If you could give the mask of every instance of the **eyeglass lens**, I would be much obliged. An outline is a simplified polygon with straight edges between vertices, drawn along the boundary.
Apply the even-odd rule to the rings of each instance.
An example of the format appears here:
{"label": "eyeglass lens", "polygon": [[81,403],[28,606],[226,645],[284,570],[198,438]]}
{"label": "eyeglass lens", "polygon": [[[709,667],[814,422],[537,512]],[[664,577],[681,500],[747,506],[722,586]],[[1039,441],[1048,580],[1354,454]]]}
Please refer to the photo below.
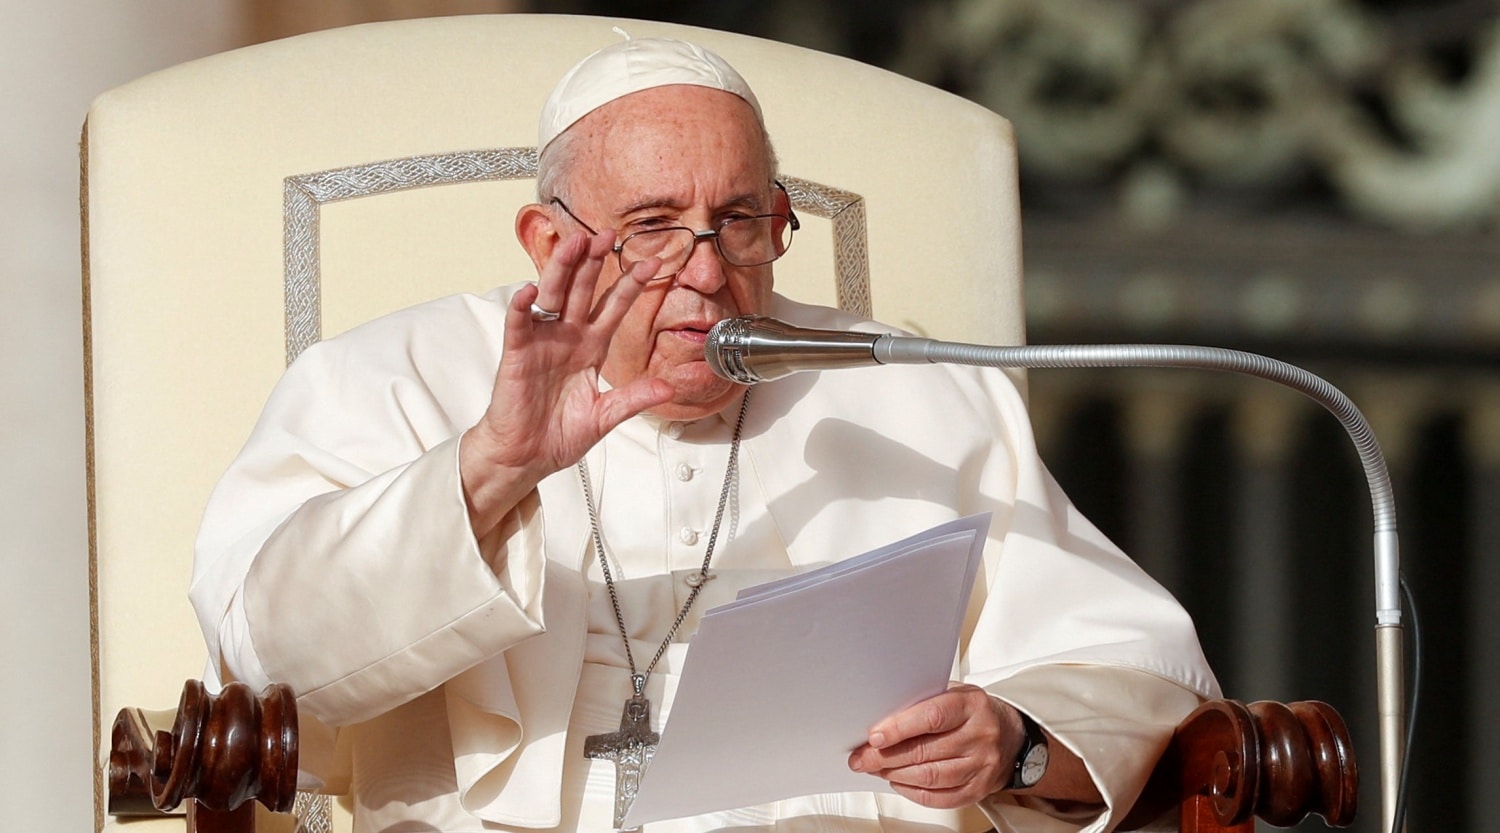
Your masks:
{"label": "eyeglass lens", "polygon": [[720,254],[728,264],[742,267],[757,266],[772,262],[782,256],[790,245],[793,231],[787,218],[779,216],[762,216],[725,221],[715,233],[697,232],[682,227],[638,232],[627,237],[620,244],[621,269],[627,270],[637,262],[653,257],[661,258],[662,266],[652,280],[669,277],[678,273],[687,263],[697,242],[703,237],[712,236]]}

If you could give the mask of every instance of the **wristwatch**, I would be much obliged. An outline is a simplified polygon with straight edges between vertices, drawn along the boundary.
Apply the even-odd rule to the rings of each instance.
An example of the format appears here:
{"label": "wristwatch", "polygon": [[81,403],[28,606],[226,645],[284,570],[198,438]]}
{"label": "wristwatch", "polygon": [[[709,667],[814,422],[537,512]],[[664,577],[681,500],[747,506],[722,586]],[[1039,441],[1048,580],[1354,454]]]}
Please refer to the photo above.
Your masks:
{"label": "wristwatch", "polygon": [[1045,735],[1037,723],[1022,711],[1020,714],[1024,735],[1023,743],[1016,759],[1013,776],[1010,785],[1010,789],[1021,789],[1035,786],[1043,777],[1047,768],[1049,757],[1048,743]]}

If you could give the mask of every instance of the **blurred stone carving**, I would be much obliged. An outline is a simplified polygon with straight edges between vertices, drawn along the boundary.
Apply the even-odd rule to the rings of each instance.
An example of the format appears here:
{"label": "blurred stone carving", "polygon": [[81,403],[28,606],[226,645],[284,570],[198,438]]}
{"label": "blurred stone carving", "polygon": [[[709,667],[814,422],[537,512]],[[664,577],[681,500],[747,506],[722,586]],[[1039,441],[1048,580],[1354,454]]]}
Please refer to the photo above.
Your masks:
{"label": "blurred stone carving", "polygon": [[[960,0],[932,8],[908,41],[903,67],[932,81],[947,77],[958,90],[1013,119],[1027,174],[1049,181],[1116,187],[1127,219],[1150,228],[1164,223],[1163,210],[1185,210],[1190,203],[1175,197],[1196,188],[1258,193],[1291,188],[1314,178],[1332,187],[1345,207],[1380,222],[1416,232],[1488,225],[1500,207],[1500,159],[1486,141],[1500,128],[1500,25],[1489,7],[1462,15],[1463,25],[1406,26],[1348,0],[1205,0],[1191,3],[1121,3],[1116,0]],[[1462,73],[1439,67],[1434,55],[1464,54]]]}

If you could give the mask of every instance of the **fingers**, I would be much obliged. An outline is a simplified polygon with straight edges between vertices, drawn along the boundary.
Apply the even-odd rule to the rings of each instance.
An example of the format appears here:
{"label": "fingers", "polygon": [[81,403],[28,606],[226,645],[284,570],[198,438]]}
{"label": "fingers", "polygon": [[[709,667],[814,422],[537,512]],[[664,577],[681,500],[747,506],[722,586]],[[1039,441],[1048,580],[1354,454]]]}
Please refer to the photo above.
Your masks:
{"label": "fingers", "polygon": [[943,809],[971,806],[994,793],[993,780],[985,776],[985,769],[978,767],[961,767],[957,761],[947,766],[932,765],[925,767],[899,770],[883,775],[894,791],[924,806]]}
{"label": "fingers", "polygon": [[524,287],[513,297],[508,325],[519,325],[523,317],[539,322],[533,312],[537,309],[557,313],[557,319],[578,323],[603,324],[611,334],[660,265],[659,259],[652,258],[636,263],[605,290],[596,303],[595,292],[607,258],[613,255],[614,232],[606,231],[590,236],[580,232],[565,239],[532,287]]}
{"label": "fingers", "polygon": [[631,417],[650,409],[667,403],[675,396],[675,390],[672,385],[664,380],[650,378],[639,380],[619,389],[612,390],[602,396],[599,404],[598,417],[601,437]]}
{"label": "fingers", "polygon": [[592,321],[605,325],[612,331],[618,324],[644,288],[649,277],[655,274],[660,265],[660,258],[652,257],[634,264],[623,276],[607,289],[592,313]]}
{"label": "fingers", "polygon": [[914,741],[900,755],[885,759],[878,757],[873,765],[863,759],[854,769],[871,773],[888,781],[897,792],[926,806],[948,808],[971,804],[1004,787],[1006,772],[994,744],[940,743],[921,743]]}
{"label": "fingers", "polygon": [[557,309],[565,315],[577,316],[578,320],[589,320],[592,315],[595,289],[607,257],[611,256],[615,235],[612,230],[605,231],[587,238],[587,246],[582,253],[578,263],[572,268],[570,284],[568,288],[566,306]]}
{"label": "fingers", "polygon": [[[537,283],[538,293],[533,302],[542,309],[567,315],[580,275],[586,278],[588,293],[593,293],[593,283],[603,262],[603,254],[595,254],[601,246],[606,254],[612,243],[612,234],[608,241],[602,240],[606,235],[590,236],[580,230],[568,236],[559,244],[539,276]],[[587,300],[582,309],[588,309]]]}
{"label": "fingers", "polygon": [[[595,236],[579,232],[565,238],[554,251],[535,283],[520,288],[512,297],[507,314],[506,346],[509,351],[530,343],[540,324],[563,323],[595,325],[604,324],[595,342],[606,344],[645,283],[637,273],[651,274],[658,262],[654,259],[639,263],[607,289],[597,305],[593,297],[607,258],[612,255],[614,232],[606,231]],[[549,317],[540,317],[537,311],[556,314]],[[567,338],[577,338],[579,334],[574,332]]]}
{"label": "fingers", "polygon": [[869,737],[869,744],[877,749],[888,747],[915,737],[952,731],[968,719],[978,705],[987,705],[987,694],[973,686],[959,686],[920,702],[885,719],[872,728]]}
{"label": "fingers", "polygon": [[930,807],[956,807],[975,802],[1003,786],[1006,766],[1002,752],[1002,725],[987,693],[973,686],[960,685],[887,718],[871,729],[869,742],[852,753],[848,762],[852,770],[873,773],[890,782],[897,792]]}
{"label": "fingers", "polygon": [[[923,786],[953,785],[953,779],[971,776],[975,770],[999,760],[998,733],[993,734],[980,727],[967,727],[942,734],[920,736],[885,748],[863,747],[851,755],[850,766],[854,770],[878,773],[887,778]],[[900,778],[892,778],[891,774],[906,770],[917,771]]]}
{"label": "fingers", "polygon": [[[567,236],[553,251],[532,288],[524,288],[513,297],[508,325],[525,327],[522,318],[538,322],[561,320],[587,321],[590,317],[594,292],[606,258],[612,253],[614,234],[611,230],[593,236],[580,231]],[[556,314],[556,318],[537,318],[532,315],[533,309]]]}

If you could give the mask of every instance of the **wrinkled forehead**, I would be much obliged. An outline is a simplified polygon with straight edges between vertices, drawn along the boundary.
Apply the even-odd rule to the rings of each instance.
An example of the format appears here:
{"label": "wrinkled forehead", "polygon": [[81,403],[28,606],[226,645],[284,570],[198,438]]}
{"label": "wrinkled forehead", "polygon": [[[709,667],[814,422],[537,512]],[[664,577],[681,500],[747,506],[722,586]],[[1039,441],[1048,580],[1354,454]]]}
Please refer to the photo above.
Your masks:
{"label": "wrinkled forehead", "polygon": [[770,150],[756,113],[742,99],[723,92],[681,85],[656,88],[622,97],[589,114],[570,129],[568,139],[577,150],[569,169],[575,192],[602,196],[604,192],[654,192],[664,195],[689,190],[710,192],[725,200],[751,195],[759,202],[770,196],[774,173]]}
{"label": "wrinkled forehead", "polygon": [[729,93],[690,85],[667,85],[630,94],[614,100],[585,115],[567,131],[568,136],[599,137],[612,142],[630,141],[650,143],[664,148],[679,144],[692,146],[703,145],[726,147],[738,144],[758,145],[765,143],[765,132],[758,113],[743,100]]}

